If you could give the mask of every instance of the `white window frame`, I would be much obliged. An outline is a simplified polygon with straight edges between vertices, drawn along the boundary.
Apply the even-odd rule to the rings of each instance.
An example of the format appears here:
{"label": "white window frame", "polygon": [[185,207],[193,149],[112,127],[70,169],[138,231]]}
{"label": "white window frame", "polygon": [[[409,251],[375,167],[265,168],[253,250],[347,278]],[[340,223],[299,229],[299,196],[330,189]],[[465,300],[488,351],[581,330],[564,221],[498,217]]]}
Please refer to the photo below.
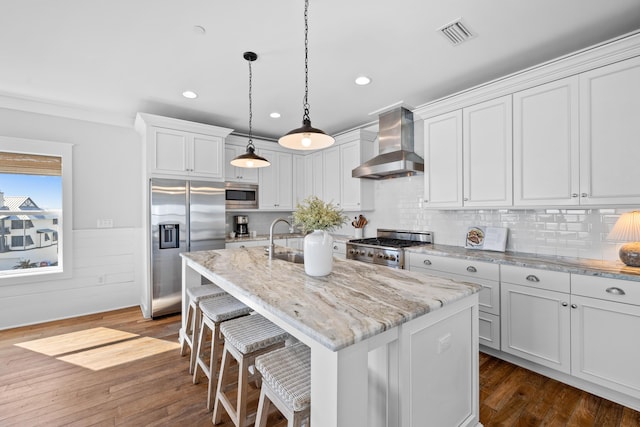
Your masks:
{"label": "white window frame", "polygon": [[72,174],[73,167],[72,154],[73,144],[57,142],[37,140],[0,136],[0,151],[36,155],[57,156],[62,158],[62,215],[58,225],[58,243],[59,247],[58,260],[58,266],[19,270],[0,271],[0,286],[57,280],[62,279],[68,279],[72,277],[73,231]]}

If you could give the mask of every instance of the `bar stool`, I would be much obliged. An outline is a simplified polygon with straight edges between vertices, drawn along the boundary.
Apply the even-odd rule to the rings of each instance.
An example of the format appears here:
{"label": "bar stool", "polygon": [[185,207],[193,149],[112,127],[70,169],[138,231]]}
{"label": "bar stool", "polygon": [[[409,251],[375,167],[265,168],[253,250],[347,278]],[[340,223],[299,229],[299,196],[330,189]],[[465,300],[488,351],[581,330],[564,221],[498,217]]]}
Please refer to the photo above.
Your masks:
{"label": "bar stool", "polygon": [[193,374],[196,359],[195,354],[195,346],[201,323],[201,312],[199,306],[200,301],[207,298],[212,298],[226,294],[226,292],[217,286],[212,284],[208,284],[191,288],[187,288],[186,293],[189,299],[189,303],[185,325],[185,329],[180,351],[180,355],[184,357],[188,346],[190,354],[189,374]]}
{"label": "bar stool", "polygon": [[266,427],[270,403],[276,406],[288,421],[288,427],[299,427],[305,419],[309,419],[310,411],[310,348],[299,342],[290,346],[276,350],[256,358],[255,366],[262,376],[262,385],[255,427]]}
{"label": "bar stool", "polygon": [[[259,314],[255,314],[223,323],[220,328],[225,340],[220,372],[213,415],[213,424],[220,423],[222,416],[222,405],[236,427],[244,427],[250,424],[256,413],[247,414],[248,381],[259,380],[260,374],[256,372],[250,376],[249,368],[254,362],[256,357],[282,347],[289,334]],[[231,371],[232,357],[237,362],[238,370],[237,377],[235,380]],[[235,408],[227,392],[237,389],[237,396]]]}
{"label": "bar stool", "polygon": [[[229,294],[213,298],[208,298],[200,301],[199,306],[202,313],[202,323],[200,329],[196,354],[196,361],[193,376],[193,383],[195,384],[199,382],[198,374],[199,368],[208,379],[207,411],[212,409],[213,389],[216,380],[217,374],[218,361],[222,344],[222,338],[220,332],[220,324],[225,321],[248,315],[252,310]],[[207,342],[206,339],[207,329],[211,334],[211,339],[209,347],[209,361],[204,360],[204,355]]]}

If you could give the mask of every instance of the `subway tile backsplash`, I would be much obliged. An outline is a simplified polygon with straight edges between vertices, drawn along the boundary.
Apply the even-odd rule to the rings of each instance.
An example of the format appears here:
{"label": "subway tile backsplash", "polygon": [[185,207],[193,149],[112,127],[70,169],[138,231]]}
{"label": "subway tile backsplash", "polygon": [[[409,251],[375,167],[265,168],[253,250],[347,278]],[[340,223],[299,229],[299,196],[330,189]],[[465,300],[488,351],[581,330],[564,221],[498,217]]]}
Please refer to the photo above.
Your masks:
{"label": "subway tile backsplash", "polygon": [[[505,227],[509,228],[507,250],[545,255],[588,258],[606,260],[617,260],[620,243],[608,241],[607,236],[621,213],[632,210],[628,208],[587,209],[583,208],[559,209],[514,209],[434,210],[425,208],[423,201],[423,176],[376,181],[376,210],[365,214],[369,220],[369,224],[365,230],[365,237],[374,236],[377,228],[390,228],[416,230],[429,230],[434,232],[436,243],[458,246],[464,246],[466,229],[474,225]],[[344,234],[349,234],[351,227],[344,227]]]}

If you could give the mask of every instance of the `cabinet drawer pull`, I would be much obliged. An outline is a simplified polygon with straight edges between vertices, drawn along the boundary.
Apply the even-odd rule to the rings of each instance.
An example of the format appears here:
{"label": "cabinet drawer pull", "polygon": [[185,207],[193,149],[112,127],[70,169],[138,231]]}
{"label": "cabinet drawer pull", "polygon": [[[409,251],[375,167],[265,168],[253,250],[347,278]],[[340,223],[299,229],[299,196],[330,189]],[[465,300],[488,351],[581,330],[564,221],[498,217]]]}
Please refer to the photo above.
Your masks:
{"label": "cabinet drawer pull", "polygon": [[622,289],[615,287],[611,287],[606,289],[606,292],[615,295],[625,295],[626,293]]}
{"label": "cabinet drawer pull", "polygon": [[539,282],[540,280],[537,276],[533,275],[528,275],[526,278],[527,281],[535,282]]}
{"label": "cabinet drawer pull", "polygon": [[431,265],[432,264],[430,260],[429,259],[425,259],[423,262],[423,264],[427,265]]}
{"label": "cabinet drawer pull", "polygon": [[585,198],[589,196],[588,195],[587,193],[581,193],[581,197]]}
{"label": "cabinet drawer pull", "polygon": [[571,196],[573,198],[577,198],[579,196],[578,193],[572,193]]}
{"label": "cabinet drawer pull", "polygon": [[469,272],[470,272],[474,273],[478,271],[477,270],[474,266],[469,266],[465,269]]}
{"label": "cabinet drawer pull", "polygon": [[567,307],[568,305],[568,303],[567,302],[563,302],[560,304],[564,307]]}
{"label": "cabinet drawer pull", "polygon": [[577,305],[575,304],[571,304],[571,308],[574,309],[578,308],[577,307]]}

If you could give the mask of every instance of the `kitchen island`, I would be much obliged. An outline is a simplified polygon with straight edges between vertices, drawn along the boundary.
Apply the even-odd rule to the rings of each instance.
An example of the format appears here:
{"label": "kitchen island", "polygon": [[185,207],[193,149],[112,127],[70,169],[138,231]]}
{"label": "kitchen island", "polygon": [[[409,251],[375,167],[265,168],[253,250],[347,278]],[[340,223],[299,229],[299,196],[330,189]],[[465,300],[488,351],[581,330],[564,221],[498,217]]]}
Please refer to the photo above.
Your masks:
{"label": "kitchen island", "polygon": [[201,285],[201,278],[205,277],[282,328],[311,348],[311,425],[325,427],[440,426],[479,425],[478,392],[478,285],[354,261],[335,259],[331,275],[318,278],[306,276],[303,265],[277,259],[270,260],[262,247],[183,253],[183,327],[180,335],[182,340],[186,309],[186,288]]}

